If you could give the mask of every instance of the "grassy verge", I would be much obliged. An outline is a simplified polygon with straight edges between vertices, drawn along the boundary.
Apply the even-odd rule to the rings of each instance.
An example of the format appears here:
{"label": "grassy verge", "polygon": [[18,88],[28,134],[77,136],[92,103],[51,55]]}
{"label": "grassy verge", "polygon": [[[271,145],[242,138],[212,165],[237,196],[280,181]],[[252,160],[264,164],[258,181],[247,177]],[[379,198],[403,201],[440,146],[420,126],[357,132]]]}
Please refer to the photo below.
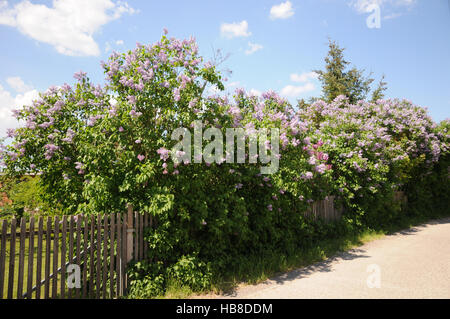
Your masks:
{"label": "grassy verge", "polygon": [[[347,234],[331,239],[324,239],[301,249],[289,255],[273,253],[262,256],[247,256],[239,262],[237,267],[221,277],[216,279],[212,286],[210,291],[203,291],[200,296],[207,294],[226,294],[231,292],[240,285],[253,284],[257,284],[282,273],[308,266],[327,259],[334,256],[339,253],[344,252],[385,236],[400,231],[440,218],[450,217],[449,213],[446,214],[437,214],[430,217],[415,217],[405,216],[394,224],[379,230],[367,229],[355,234]],[[166,294],[158,298],[188,298],[200,294],[195,294],[188,288],[179,285],[173,281],[168,287]]]}

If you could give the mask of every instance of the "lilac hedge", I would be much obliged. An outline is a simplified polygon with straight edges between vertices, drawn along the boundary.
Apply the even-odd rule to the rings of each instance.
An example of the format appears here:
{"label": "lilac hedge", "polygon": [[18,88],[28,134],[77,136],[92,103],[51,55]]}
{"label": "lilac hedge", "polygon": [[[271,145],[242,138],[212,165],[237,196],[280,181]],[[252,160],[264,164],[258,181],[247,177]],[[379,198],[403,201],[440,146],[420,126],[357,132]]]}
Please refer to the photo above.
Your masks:
{"label": "lilac hedge", "polygon": [[[150,212],[157,221],[157,227],[146,231],[150,253],[158,262],[136,264],[131,277],[135,296],[154,295],[163,292],[170,277],[196,290],[210,286],[212,275],[234,267],[243,256],[274,251],[289,253],[308,243],[324,236],[392,223],[401,215],[400,206],[394,199],[393,192],[403,190],[412,195],[410,202],[424,209],[402,208],[413,213],[427,214],[437,206],[432,203],[444,203],[439,207],[448,211],[449,121],[436,125],[424,109],[404,100],[380,100],[375,103],[361,101],[352,106],[343,95],[328,104],[320,100],[299,109],[272,91],[255,96],[239,89],[232,95],[206,95],[209,86],[224,90],[223,78],[214,65],[200,57],[194,39],[178,40],[164,35],[158,43],[138,46],[125,54],[114,53],[103,65],[107,83],[103,86],[93,84],[84,72],[75,73],[76,84],[49,88],[31,105],[16,111],[16,117],[26,123],[24,127],[8,131],[13,143],[2,147],[2,158],[8,174],[40,173],[46,200],[64,214],[94,214],[124,211],[126,203],[132,203],[137,210]],[[226,128],[243,128],[247,138],[257,129],[279,129],[279,168],[273,175],[260,174],[261,163],[227,163],[225,159],[211,164],[188,161],[174,163],[170,158],[175,141],[171,137],[172,131],[182,127],[192,131],[196,120],[206,127],[216,127],[225,134]],[[342,221],[328,226],[309,220],[303,214],[310,203],[334,194],[338,205],[343,205],[345,212]],[[272,145],[269,138],[264,144],[270,153]]]}

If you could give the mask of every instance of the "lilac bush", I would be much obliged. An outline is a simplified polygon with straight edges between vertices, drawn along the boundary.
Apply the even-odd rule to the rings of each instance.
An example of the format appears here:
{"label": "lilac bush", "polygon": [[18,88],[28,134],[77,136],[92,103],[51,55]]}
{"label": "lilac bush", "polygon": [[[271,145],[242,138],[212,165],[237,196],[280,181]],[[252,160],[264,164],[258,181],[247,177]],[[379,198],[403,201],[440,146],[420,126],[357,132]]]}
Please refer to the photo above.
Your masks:
{"label": "lilac bush", "polygon": [[349,219],[357,224],[361,223],[359,217],[363,216],[368,217],[367,213],[371,211],[378,223],[391,221],[385,213],[395,206],[393,200],[393,192],[403,190],[407,184],[420,177],[429,174],[438,161],[442,153],[449,152],[446,143],[435,133],[436,125],[427,114],[425,110],[405,100],[379,100],[375,103],[360,101],[354,105],[349,104],[347,97],[339,96],[330,104],[318,101],[303,109],[299,110],[299,116],[312,122],[316,130],[316,138],[324,140],[325,150],[330,157],[333,170],[333,193],[339,197],[351,211]]}

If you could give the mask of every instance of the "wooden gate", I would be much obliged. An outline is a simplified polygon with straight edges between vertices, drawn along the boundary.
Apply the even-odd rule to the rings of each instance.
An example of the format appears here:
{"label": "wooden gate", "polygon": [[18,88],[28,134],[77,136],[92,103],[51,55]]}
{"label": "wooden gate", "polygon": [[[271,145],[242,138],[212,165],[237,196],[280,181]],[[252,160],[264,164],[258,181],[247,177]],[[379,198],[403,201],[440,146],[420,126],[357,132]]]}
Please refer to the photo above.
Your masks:
{"label": "wooden gate", "polygon": [[126,294],[127,284],[126,271],[127,263],[132,260],[141,260],[147,257],[147,244],[144,238],[144,229],[152,224],[148,214],[138,214],[129,204],[127,214],[110,214],[94,216],[63,216],[31,218],[27,221],[25,218],[0,221],[0,298],[27,298],[31,299],[50,298],[117,298]]}

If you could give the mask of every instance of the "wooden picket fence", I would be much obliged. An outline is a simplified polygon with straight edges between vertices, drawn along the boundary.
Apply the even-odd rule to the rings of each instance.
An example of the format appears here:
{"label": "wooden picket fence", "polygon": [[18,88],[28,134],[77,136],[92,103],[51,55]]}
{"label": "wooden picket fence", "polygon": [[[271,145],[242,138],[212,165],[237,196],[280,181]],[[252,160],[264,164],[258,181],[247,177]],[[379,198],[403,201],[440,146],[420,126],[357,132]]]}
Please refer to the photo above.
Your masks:
{"label": "wooden picket fence", "polygon": [[311,218],[315,220],[319,219],[319,218],[327,222],[330,222],[338,220],[341,218],[344,209],[335,207],[335,200],[334,202],[335,196],[329,196],[325,198],[325,199],[311,203],[311,204],[305,213],[305,216]]}
{"label": "wooden picket fence", "polygon": [[[30,218],[28,222],[23,218],[20,220],[0,221],[0,298],[37,299],[46,298],[117,298],[125,295],[127,287],[126,269],[128,261],[147,259],[147,244],[144,238],[144,228],[153,226],[151,216],[133,211],[130,205],[126,214],[108,214],[100,216],[65,216]],[[78,266],[80,285],[76,285],[75,272],[66,272]],[[69,281],[76,286],[69,285]]]}
{"label": "wooden picket fence", "polygon": [[[335,196],[327,196],[325,199],[311,203],[309,207],[304,215],[315,220],[321,219],[327,222],[332,222],[341,219],[344,209],[343,207],[336,207],[335,200]],[[394,194],[394,201],[404,205],[408,202],[407,195],[402,191],[396,191]]]}

